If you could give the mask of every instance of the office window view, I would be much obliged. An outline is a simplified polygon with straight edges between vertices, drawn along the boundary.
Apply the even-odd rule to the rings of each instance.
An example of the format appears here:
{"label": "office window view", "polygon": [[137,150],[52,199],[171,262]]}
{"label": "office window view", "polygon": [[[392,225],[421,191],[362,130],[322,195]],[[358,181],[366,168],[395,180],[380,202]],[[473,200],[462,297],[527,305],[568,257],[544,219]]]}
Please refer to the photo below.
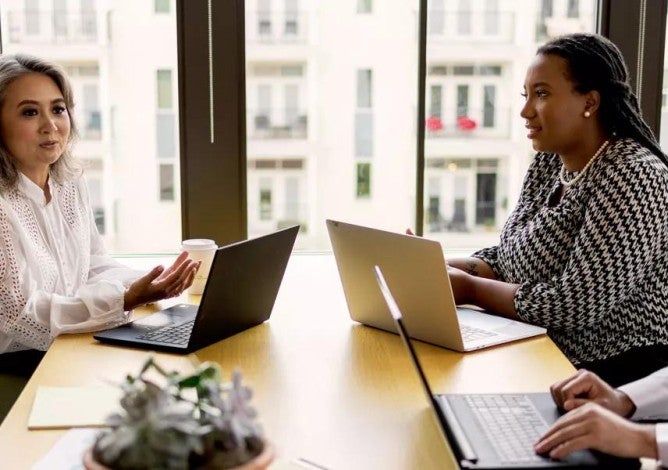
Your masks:
{"label": "office window view", "polygon": [[[333,218],[398,231],[414,226],[416,216],[417,60],[418,0],[400,2],[289,0],[246,0],[246,36],[247,220],[249,237],[297,223],[302,227],[296,248],[308,250],[329,250],[324,219]],[[0,5],[3,51],[32,53],[61,64],[71,77],[76,97],[75,116],[82,134],[75,153],[86,162],[95,220],[111,252],[119,253],[175,252],[181,236],[175,0],[157,0],[144,2],[73,0],[4,0]],[[596,0],[432,0],[428,2],[425,118],[424,214],[424,235],[442,241],[447,249],[470,250],[494,243],[517,199],[532,152],[519,115],[524,74],[537,46],[549,38],[572,31],[595,31]],[[137,53],[139,47],[151,53]]]}
{"label": "office window view", "polygon": [[56,62],[66,70],[72,82],[75,98],[74,116],[81,132],[74,153],[86,163],[85,175],[88,182],[95,220],[110,253],[148,253],[177,251],[181,240],[179,175],[176,22],[173,0],[130,2],[119,0],[100,2],[89,0],[3,0],[0,4],[3,53],[28,53]]}
{"label": "office window view", "polygon": [[[377,2],[354,0],[343,2],[264,0],[246,1],[246,27],[248,159],[248,235],[258,235],[285,225],[287,219],[303,225],[297,246],[302,249],[329,249],[324,219],[333,218],[398,231],[415,225],[416,175],[417,46],[418,2]],[[432,0],[428,2],[424,198],[424,235],[442,241],[447,249],[469,250],[495,243],[498,234],[517,199],[532,153],[519,113],[524,100],[520,97],[525,71],[539,44],[552,37],[569,32],[595,30],[596,2],[560,0]],[[285,167],[258,165],[265,160],[299,160],[300,166],[291,172],[296,184],[293,194],[279,189],[286,178]],[[287,34],[288,2],[300,35]],[[282,71],[287,67],[302,71],[288,78]],[[288,206],[298,207],[291,218],[285,214]],[[298,109],[296,122],[290,109]]]}

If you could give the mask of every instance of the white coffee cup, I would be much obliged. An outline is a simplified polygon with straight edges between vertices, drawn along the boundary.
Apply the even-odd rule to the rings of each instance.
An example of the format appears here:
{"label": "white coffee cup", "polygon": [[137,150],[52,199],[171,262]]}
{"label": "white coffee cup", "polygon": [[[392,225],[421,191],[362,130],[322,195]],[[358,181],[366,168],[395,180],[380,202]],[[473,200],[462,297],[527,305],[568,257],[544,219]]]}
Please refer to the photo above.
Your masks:
{"label": "white coffee cup", "polygon": [[195,261],[201,261],[201,264],[189,289],[187,290],[188,294],[202,294],[204,290],[205,285],[217,247],[215,240],[205,239],[190,239],[182,241],[182,251],[187,251],[191,259]]}

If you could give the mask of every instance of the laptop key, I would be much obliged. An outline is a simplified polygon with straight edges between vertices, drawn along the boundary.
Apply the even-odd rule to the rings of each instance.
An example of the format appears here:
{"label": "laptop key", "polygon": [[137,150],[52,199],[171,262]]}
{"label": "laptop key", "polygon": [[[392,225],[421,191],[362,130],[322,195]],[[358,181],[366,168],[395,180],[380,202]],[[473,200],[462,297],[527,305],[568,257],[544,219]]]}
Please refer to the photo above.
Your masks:
{"label": "laptop key", "polygon": [[464,342],[469,342],[486,338],[496,336],[498,335],[498,333],[488,330],[478,328],[470,326],[471,325],[460,324],[461,333],[463,338]]}
{"label": "laptop key", "polygon": [[471,395],[466,397],[466,401],[495,451],[503,463],[542,461],[541,457],[535,454],[532,444],[548,429],[547,424],[528,397],[521,395]]}
{"label": "laptop key", "polygon": [[148,340],[158,342],[177,345],[187,345],[189,341],[194,324],[194,319],[192,320],[178,325],[165,327],[150,331],[138,336],[138,339]]}

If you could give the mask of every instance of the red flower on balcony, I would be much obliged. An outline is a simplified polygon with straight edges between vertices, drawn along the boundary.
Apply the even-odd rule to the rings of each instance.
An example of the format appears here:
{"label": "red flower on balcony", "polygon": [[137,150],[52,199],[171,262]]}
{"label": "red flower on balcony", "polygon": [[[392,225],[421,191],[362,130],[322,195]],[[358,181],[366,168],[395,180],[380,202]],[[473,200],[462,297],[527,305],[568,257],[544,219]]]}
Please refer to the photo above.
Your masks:
{"label": "red flower on balcony", "polygon": [[477,125],[476,121],[475,121],[470,118],[466,116],[461,116],[457,118],[457,127],[459,130],[468,131],[474,130],[477,126]]}
{"label": "red flower on balcony", "polygon": [[443,124],[441,118],[437,116],[431,116],[426,119],[426,120],[425,124],[428,131],[433,132],[439,131],[443,129]]}

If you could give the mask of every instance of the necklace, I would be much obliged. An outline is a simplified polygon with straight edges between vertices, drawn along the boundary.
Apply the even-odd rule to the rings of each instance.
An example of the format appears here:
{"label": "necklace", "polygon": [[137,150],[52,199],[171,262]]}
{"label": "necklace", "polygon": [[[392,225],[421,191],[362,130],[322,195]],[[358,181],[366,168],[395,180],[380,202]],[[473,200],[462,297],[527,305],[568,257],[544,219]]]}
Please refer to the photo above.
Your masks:
{"label": "necklace", "polygon": [[603,152],[609,143],[609,139],[603,142],[603,143],[592,157],[586,164],[583,168],[574,178],[569,181],[566,180],[565,175],[566,171],[563,163],[559,174],[559,178],[562,185],[566,188],[572,185],[580,179],[585,174],[587,170],[591,165]]}

